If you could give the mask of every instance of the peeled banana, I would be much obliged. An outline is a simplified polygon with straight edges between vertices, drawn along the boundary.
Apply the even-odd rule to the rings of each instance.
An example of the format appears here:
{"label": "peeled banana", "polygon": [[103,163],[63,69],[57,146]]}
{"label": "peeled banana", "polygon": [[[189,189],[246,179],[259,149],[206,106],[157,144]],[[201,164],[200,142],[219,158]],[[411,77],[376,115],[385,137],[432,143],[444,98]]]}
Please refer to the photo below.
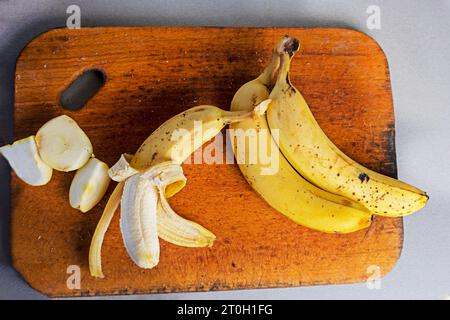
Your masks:
{"label": "peeled banana", "polygon": [[[241,171],[248,182],[272,207],[297,223],[316,230],[331,233],[348,233],[368,227],[371,222],[371,213],[362,206],[355,202],[322,190],[311,184],[296,172],[280,152],[274,140],[271,136],[265,115],[244,120],[230,125],[230,137],[237,160],[243,155],[246,161],[237,161]],[[279,53],[291,49],[291,37],[286,37],[274,51],[269,65],[259,77],[243,85],[236,93],[231,104],[231,111],[251,111],[255,106],[269,97],[269,89],[279,66]],[[269,174],[261,174],[268,166],[258,161],[252,163],[248,160],[252,155],[249,143],[239,143],[239,139],[243,140],[243,134],[250,134],[251,130],[255,130],[259,133],[268,133],[263,135],[258,135],[258,149],[264,148],[272,153],[272,157],[278,162],[278,170]]]}
{"label": "peeled banana", "polygon": [[144,142],[132,158],[124,155],[119,160],[110,170],[110,175],[113,180],[120,181],[109,200],[97,227],[92,240],[89,258],[91,275],[97,277],[103,277],[101,265],[101,247],[104,236],[113,215],[118,206],[121,198],[121,228],[126,249],[133,261],[139,266],[145,268],[150,268],[156,265],[159,259],[159,245],[157,236],[178,245],[190,247],[210,246],[215,239],[214,234],[197,224],[178,216],[170,207],[166,199],[176,193],[185,186],[186,180],[183,174],[181,164],[198,148],[218,134],[225,125],[264,114],[266,110],[264,105],[245,112],[229,112],[213,106],[204,105],[192,108],[168,120],[153,132]]}
{"label": "peeled banana", "polygon": [[374,214],[391,217],[405,216],[419,210],[426,204],[428,197],[425,192],[408,184],[378,173],[364,167],[348,157],[334,145],[321,129],[300,92],[292,85],[289,76],[290,64],[298,45],[296,49],[281,54],[281,65],[275,86],[269,96],[271,100],[267,113],[267,118],[270,129],[279,131],[279,148],[289,162],[300,174],[320,188],[332,193],[340,195],[357,202],[369,209]]}

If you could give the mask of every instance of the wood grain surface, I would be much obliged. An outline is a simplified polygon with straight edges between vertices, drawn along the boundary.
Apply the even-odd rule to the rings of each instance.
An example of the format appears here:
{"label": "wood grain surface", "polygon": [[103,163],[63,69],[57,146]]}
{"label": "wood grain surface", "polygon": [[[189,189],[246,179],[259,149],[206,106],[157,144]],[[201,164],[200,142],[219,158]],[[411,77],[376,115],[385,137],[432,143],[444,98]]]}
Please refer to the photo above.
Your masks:
{"label": "wood grain surface", "polygon": [[[194,105],[211,104],[227,109],[234,94],[241,85],[259,75],[269,58],[271,48],[285,33],[301,39],[301,48],[292,65],[292,81],[304,95],[325,132],[349,156],[375,170],[396,177],[393,110],[389,73],[386,58],[377,43],[362,33],[346,29],[158,27],[111,27],[107,28],[56,29],[39,36],[24,49],[17,62],[15,93],[15,138],[19,139],[35,133],[44,122],[63,113],[73,117],[90,137],[97,157],[112,166],[123,152],[133,153],[147,136],[168,118]],[[367,280],[369,265],[379,266],[383,276],[392,269],[401,252],[403,232],[402,219],[376,217],[370,229],[346,235],[324,234],[297,225],[272,209],[246,183],[236,165],[184,165],[188,185],[171,200],[171,204],[178,213],[205,226],[218,236],[213,248],[183,248],[161,241],[160,265],[151,270],[140,269],[127,257],[119,229],[117,212],[105,237],[102,259],[105,279],[91,278],[88,269],[88,251],[92,235],[106,202],[106,197],[93,211],[83,214],[69,207],[68,192],[73,173],[56,172],[48,185],[41,187],[27,186],[12,173],[12,200],[11,239],[13,264],[31,286],[49,296],[72,296],[239,289],[361,282]],[[82,71],[95,68],[104,71],[107,83],[80,111],[65,111],[59,104],[60,94]],[[67,287],[67,267],[78,265],[81,271],[81,288],[72,290]]]}

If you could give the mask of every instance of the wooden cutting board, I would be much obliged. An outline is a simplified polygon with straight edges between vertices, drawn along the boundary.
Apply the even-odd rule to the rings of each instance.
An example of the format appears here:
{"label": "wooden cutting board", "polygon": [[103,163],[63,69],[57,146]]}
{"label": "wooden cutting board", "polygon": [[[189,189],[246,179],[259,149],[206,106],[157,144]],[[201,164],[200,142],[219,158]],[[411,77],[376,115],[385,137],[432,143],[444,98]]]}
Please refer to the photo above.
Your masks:
{"label": "wooden cutting board", "polygon": [[[286,33],[301,39],[301,49],[292,66],[292,81],[305,96],[324,131],[347,154],[370,168],[396,177],[393,107],[388,67],[385,55],[374,40],[360,32],[345,29],[297,28],[110,27],[105,28],[59,29],[50,31],[33,40],[22,52],[17,63],[15,91],[15,138],[19,139],[35,133],[44,122],[63,113],[73,117],[91,138],[96,156],[112,165],[123,152],[133,153],[147,136],[168,118],[194,105],[211,104],[227,109],[234,94],[241,85],[259,75],[269,58],[271,47]],[[400,256],[403,236],[402,219],[376,217],[370,229],[346,235],[324,234],[297,225],[269,207],[247,184],[236,165],[184,165],[188,185],[171,200],[172,207],[180,214],[205,226],[218,236],[213,248],[183,248],[161,241],[160,265],[151,270],[138,269],[129,259],[123,246],[116,214],[106,235],[102,254],[105,279],[90,278],[88,267],[88,251],[92,235],[106,202],[106,198],[91,212],[83,214],[69,207],[68,190],[73,174],[56,172],[48,185],[41,187],[27,186],[12,173],[12,256],[14,266],[32,287],[49,296],[65,296],[220,290],[363,282],[373,273],[369,266],[379,266],[382,276],[390,271]],[[87,69],[99,69],[106,75],[106,84],[80,111],[67,111],[60,106],[60,94],[75,79]],[[81,269],[80,289],[69,289],[66,284],[72,264]]]}

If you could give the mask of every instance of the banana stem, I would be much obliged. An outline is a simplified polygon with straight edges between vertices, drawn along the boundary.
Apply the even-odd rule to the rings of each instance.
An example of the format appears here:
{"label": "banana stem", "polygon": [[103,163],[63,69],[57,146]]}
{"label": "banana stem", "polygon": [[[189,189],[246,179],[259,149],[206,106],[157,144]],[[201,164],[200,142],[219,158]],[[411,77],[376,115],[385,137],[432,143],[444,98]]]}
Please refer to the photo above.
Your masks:
{"label": "banana stem", "polygon": [[277,83],[281,83],[285,80],[290,86],[290,80],[289,73],[290,69],[291,61],[295,54],[299,49],[300,44],[298,40],[292,37],[286,36],[281,42],[278,47],[277,51],[280,56],[280,65],[279,72],[277,78]]}
{"label": "banana stem", "polygon": [[276,73],[278,70],[280,63],[280,55],[275,48],[272,52],[271,60],[270,60],[269,64],[258,78],[259,83],[260,82],[267,87],[270,87],[274,82]]}
{"label": "banana stem", "polygon": [[289,81],[290,81],[289,77],[289,73],[290,69],[291,59],[287,53],[286,53],[282,55],[280,59],[280,68],[277,79],[277,82],[280,82],[284,80]]}
{"label": "banana stem", "polygon": [[269,87],[273,85],[275,81],[276,77],[275,76],[280,66],[280,58],[283,59],[283,56],[287,54],[288,57],[292,57],[299,48],[299,41],[296,39],[286,34],[275,47],[272,51],[272,55],[269,64],[258,78],[258,80],[266,86]]}

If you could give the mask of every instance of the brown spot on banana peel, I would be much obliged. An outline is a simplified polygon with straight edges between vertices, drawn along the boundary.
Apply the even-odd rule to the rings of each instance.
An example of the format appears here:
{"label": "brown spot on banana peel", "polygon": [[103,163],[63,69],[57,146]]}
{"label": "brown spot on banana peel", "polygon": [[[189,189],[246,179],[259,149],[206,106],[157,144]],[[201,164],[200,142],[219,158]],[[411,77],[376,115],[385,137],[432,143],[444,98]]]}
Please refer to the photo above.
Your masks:
{"label": "brown spot on banana peel", "polygon": [[358,175],[358,179],[362,182],[360,183],[367,182],[371,179],[370,178],[366,173],[361,173]]}
{"label": "brown spot on banana peel", "polygon": [[342,205],[346,206],[351,207],[352,203],[352,202],[346,199],[341,199],[341,201]]}

